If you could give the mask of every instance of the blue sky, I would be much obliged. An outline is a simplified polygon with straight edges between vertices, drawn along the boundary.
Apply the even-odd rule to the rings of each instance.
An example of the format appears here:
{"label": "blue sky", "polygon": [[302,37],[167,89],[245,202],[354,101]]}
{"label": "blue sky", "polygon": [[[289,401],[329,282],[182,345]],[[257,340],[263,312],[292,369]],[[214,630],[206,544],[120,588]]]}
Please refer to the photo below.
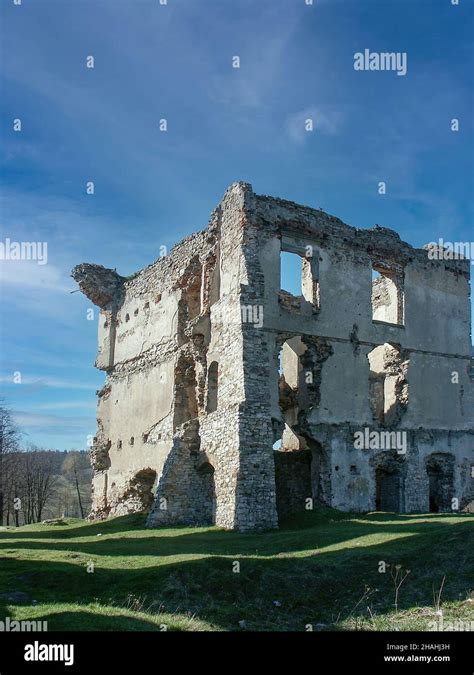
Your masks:
{"label": "blue sky", "polygon": [[[87,320],[88,300],[74,290],[70,269],[80,261],[97,262],[127,275],[157,259],[161,246],[170,246],[203,226],[228,185],[237,179],[251,182],[256,193],[271,194],[327,210],[355,227],[372,227],[375,223],[396,229],[404,239],[417,247],[441,237],[446,241],[473,241],[473,87],[474,59],[470,39],[474,26],[474,3],[464,0],[454,7],[449,0],[314,0],[313,7],[300,0],[169,0],[165,7],[156,0],[23,0],[20,6],[1,0],[1,240],[48,242],[48,264],[41,266],[32,261],[0,261],[2,314],[0,380],[3,394],[25,433],[25,442],[61,449],[86,447],[87,436],[95,432],[95,391],[102,386],[104,375],[93,368],[96,350],[97,312],[94,321]],[[408,73],[354,71],[354,53],[365,50],[407,52]],[[451,118],[460,119],[460,132],[451,132]],[[86,195],[86,182],[95,181],[95,195]],[[314,131],[304,132],[306,118],[314,119]],[[14,118],[22,119],[22,132],[13,131]],[[159,119],[167,118],[168,131],[159,132]],[[387,194],[378,194],[378,181],[386,181]],[[85,68],[88,55],[94,56],[94,69]],[[232,57],[240,56],[241,68],[232,68]],[[21,372],[21,383],[12,383],[14,372]]]}

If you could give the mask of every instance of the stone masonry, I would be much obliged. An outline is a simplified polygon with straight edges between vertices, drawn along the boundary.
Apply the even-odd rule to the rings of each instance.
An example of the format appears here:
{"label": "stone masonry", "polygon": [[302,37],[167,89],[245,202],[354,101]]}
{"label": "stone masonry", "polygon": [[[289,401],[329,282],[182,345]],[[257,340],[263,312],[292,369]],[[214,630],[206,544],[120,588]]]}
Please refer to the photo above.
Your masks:
{"label": "stone masonry", "polygon": [[[277,527],[283,518],[323,504],[347,511],[364,512],[371,510],[417,512],[471,509],[474,498],[474,389],[471,374],[470,310],[470,261],[431,259],[428,249],[415,249],[387,228],[356,229],[323,212],[280,199],[256,195],[248,183],[230,185],[205,230],[191,235],[154,263],[129,278],[96,264],[78,264],[71,273],[83,293],[100,308],[97,367],[106,372],[106,381],[98,396],[98,429],[90,456],[94,470],[92,519],[143,511],[148,512],[148,525],[211,524],[247,531]],[[302,276],[300,295],[281,288],[281,267],[287,254],[298,257]]]}

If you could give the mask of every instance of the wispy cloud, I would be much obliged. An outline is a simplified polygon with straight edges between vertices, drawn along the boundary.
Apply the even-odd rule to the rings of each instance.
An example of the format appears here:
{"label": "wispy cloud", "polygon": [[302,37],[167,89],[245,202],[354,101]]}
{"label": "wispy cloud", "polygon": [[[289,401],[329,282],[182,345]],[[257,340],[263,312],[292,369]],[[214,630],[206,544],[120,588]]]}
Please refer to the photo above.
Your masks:
{"label": "wispy cloud", "polygon": [[297,144],[302,144],[310,139],[312,133],[319,133],[327,135],[333,135],[339,132],[342,124],[343,117],[341,113],[337,111],[324,110],[320,107],[313,105],[288,116],[286,122],[286,127],[289,138]]}
{"label": "wispy cloud", "polygon": [[80,445],[85,446],[87,443],[87,437],[95,432],[95,421],[93,416],[89,417],[77,416],[62,416],[38,414],[20,410],[12,410],[12,416],[15,422],[26,432],[26,436],[33,434],[56,434],[60,432],[62,436],[78,439]]}
{"label": "wispy cloud", "polygon": [[97,386],[92,383],[86,383],[60,379],[49,377],[21,377],[21,382],[15,382],[14,375],[0,376],[0,383],[12,385],[17,388],[26,387],[30,387],[36,390],[46,388],[76,390],[97,390]]}
{"label": "wispy cloud", "polygon": [[[285,21],[281,22],[281,8],[272,3],[267,2],[258,8],[258,19],[250,22],[244,17],[239,17],[237,26],[233,26],[231,31],[228,23],[221,28],[225,32],[229,31],[229,50],[227,54],[222,54],[223,59],[219,71],[211,75],[207,89],[211,100],[240,110],[244,108],[258,108],[270,105],[284,83],[287,62],[285,56],[303,18],[302,14],[295,12],[288,14]],[[240,59],[240,67],[236,68],[232,67],[232,60],[235,56]]]}
{"label": "wispy cloud", "polygon": [[93,397],[88,401],[71,401],[53,402],[42,404],[32,405],[31,408],[33,410],[49,410],[53,411],[57,410],[80,409],[88,410],[94,412],[96,408],[97,404],[95,397]]}
{"label": "wispy cloud", "polygon": [[76,289],[76,287],[72,280],[68,280],[67,276],[59,269],[55,266],[50,264],[38,265],[36,261],[30,260],[2,260],[0,263],[0,282],[7,292],[11,292],[11,287],[18,287],[40,289],[61,293],[66,293]]}

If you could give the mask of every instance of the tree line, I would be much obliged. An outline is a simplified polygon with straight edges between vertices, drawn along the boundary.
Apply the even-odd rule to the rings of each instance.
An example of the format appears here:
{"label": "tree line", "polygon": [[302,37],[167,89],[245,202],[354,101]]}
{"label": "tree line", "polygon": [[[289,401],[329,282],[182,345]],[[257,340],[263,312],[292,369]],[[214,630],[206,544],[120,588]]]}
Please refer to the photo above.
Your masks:
{"label": "tree line", "polygon": [[34,445],[23,446],[21,431],[15,423],[7,406],[0,400],[0,525],[21,525],[39,522],[45,519],[68,517],[86,517],[90,508],[91,496],[91,471],[88,452],[75,450],[59,451],[40,448]]}

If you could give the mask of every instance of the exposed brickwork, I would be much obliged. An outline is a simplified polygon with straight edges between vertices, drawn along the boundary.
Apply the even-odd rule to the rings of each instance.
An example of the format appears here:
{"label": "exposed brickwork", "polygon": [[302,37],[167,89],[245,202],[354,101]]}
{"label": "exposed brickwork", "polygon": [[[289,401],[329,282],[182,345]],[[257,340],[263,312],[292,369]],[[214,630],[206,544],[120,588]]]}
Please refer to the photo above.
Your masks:
{"label": "exposed brickwork", "polygon": [[[142,510],[149,513],[149,526],[185,523],[196,525],[211,523],[244,531],[278,527],[278,520],[306,508],[307,498],[345,510],[364,511],[387,507],[409,512],[468,507],[473,497],[471,466],[474,462],[473,383],[470,377],[469,263],[463,260],[430,261],[426,250],[413,248],[387,228],[355,229],[324,212],[279,199],[254,194],[249,184],[236,183],[228,189],[205,230],[187,238],[166,255],[128,279],[98,265],[80,264],[72,272],[82,291],[101,308],[97,367],[106,371],[106,382],[98,397],[98,428],[91,457],[94,470],[92,518]],[[301,255],[301,296],[280,290],[280,251]],[[404,440],[402,451],[355,445],[356,434],[365,431],[401,433]],[[373,283],[372,269],[382,274]],[[281,449],[272,448],[281,438]]]}

